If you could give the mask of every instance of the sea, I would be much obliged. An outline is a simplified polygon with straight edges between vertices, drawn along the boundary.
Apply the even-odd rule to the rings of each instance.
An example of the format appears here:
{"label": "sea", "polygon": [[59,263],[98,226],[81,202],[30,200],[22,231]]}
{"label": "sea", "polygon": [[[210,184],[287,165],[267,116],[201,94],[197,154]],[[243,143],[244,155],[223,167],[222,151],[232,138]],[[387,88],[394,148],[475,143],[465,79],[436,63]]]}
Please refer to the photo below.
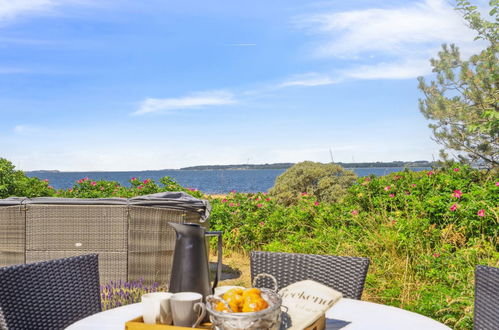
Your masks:
{"label": "sea", "polygon": [[[286,169],[251,169],[247,170],[166,170],[144,171],[100,172],[63,172],[41,171],[25,172],[28,177],[36,177],[42,180],[47,179],[50,185],[57,189],[67,189],[73,187],[79,179],[86,177],[93,180],[102,180],[115,181],[124,186],[130,186],[130,179],[134,177],[141,180],[150,179],[155,180],[158,184],[160,178],[167,176],[172,178],[181,185],[186,188],[197,189],[205,193],[212,194],[224,194],[232,191],[243,192],[266,192],[273,186],[277,177],[283,173]],[[385,168],[350,168],[360,177],[372,175],[381,176],[391,173],[404,170],[404,168],[398,167],[387,167]],[[431,168],[425,167],[413,167],[413,171],[429,170]]]}

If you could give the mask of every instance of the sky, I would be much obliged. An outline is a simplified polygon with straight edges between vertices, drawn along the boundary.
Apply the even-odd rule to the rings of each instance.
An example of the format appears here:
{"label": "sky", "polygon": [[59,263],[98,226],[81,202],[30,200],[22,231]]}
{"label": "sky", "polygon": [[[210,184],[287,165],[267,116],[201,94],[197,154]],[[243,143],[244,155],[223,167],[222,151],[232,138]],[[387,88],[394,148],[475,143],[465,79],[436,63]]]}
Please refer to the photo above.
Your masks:
{"label": "sky", "polygon": [[438,157],[439,146],[431,139],[432,133],[418,107],[417,76],[432,80],[429,58],[436,57],[443,43],[455,43],[465,58],[483,48],[450,1],[441,0],[352,0],[348,1],[278,0],[235,1],[231,0],[0,0],[0,157],[6,158],[20,170],[111,171],[168,169],[199,165],[317,161],[355,162],[432,160]]}

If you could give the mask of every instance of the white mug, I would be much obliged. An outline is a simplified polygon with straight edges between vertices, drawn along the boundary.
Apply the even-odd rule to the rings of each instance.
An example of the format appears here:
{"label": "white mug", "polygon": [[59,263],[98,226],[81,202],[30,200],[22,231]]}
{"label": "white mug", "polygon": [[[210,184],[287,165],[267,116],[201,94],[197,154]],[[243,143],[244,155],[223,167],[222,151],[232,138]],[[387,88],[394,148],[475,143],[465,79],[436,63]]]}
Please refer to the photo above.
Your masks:
{"label": "white mug", "polygon": [[172,313],[174,326],[189,327],[195,328],[201,323],[204,318],[206,314],[206,308],[202,301],[203,297],[201,294],[193,292],[179,292],[181,293],[176,293],[170,298],[170,302]]}
{"label": "white mug", "polygon": [[172,314],[170,306],[170,299],[173,294],[168,292],[153,292],[142,295],[141,302],[142,300],[143,317],[144,323],[149,324],[163,324],[172,325]]}

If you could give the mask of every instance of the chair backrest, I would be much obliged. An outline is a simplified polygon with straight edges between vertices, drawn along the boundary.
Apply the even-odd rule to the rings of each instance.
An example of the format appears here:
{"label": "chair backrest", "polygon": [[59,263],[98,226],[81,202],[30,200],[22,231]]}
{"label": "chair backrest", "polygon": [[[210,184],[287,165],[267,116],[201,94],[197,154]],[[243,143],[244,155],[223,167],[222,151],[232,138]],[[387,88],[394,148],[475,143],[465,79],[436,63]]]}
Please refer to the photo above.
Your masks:
{"label": "chair backrest", "polygon": [[474,315],[474,330],[495,330],[499,329],[499,268],[492,267],[481,265],[477,265],[475,273],[475,292]]}
{"label": "chair backrest", "polygon": [[4,267],[0,267],[0,308],[2,312],[6,328],[20,330],[49,329],[54,330],[63,329],[72,323],[87,316],[101,311],[98,265],[98,256],[94,254],[86,255],[48,261]]}
{"label": "chair backrest", "polygon": [[[358,257],[345,257],[326,255],[318,255],[291,253],[271,252],[253,251],[250,256],[251,266],[251,276],[253,280],[256,275],[263,273],[267,273],[273,275],[277,280],[279,289],[298,281],[310,279],[321,283],[341,292],[345,298],[360,299],[362,294],[365,281],[369,265],[369,259]],[[271,280],[264,278],[258,280],[257,286],[262,287],[272,287]]]}

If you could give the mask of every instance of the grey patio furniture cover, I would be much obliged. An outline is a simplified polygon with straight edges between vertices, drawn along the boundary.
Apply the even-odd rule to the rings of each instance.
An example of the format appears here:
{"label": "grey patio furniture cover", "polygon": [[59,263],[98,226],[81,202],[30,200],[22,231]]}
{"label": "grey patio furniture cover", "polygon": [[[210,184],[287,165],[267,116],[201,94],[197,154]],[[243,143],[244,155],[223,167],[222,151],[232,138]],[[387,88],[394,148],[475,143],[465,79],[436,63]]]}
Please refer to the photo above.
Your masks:
{"label": "grey patio furniture cover", "polygon": [[153,194],[134,197],[129,199],[128,204],[136,206],[148,206],[161,207],[186,210],[197,213],[201,215],[200,221],[203,222],[209,217],[211,210],[211,206],[209,202],[205,200],[198,199],[184,192],[162,192]]}

